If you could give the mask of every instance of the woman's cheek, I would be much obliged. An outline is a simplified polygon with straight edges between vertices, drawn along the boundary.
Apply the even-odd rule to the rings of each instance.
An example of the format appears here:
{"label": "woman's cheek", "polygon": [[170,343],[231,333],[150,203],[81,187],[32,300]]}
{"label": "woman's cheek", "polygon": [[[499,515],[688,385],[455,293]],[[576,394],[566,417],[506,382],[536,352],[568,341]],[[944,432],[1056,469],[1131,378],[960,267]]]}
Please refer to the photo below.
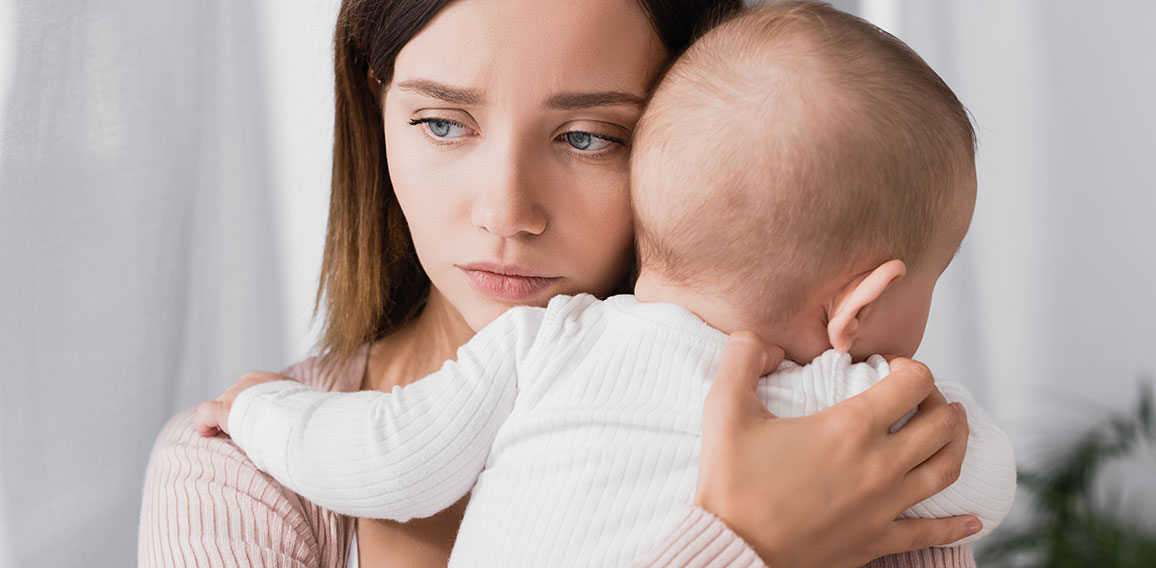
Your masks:
{"label": "woman's cheek", "polygon": [[604,295],[613,290],[625,277],[633,260],[633,229],[628,188],[625,175],[608,177],[604,182],[609,190],[601,192],[588,192],[580,205],[572,207],[570,211],[581,211],[584,218],[578,223],[579,233],[574,239],[573,254],[580,262],[586,292]]}

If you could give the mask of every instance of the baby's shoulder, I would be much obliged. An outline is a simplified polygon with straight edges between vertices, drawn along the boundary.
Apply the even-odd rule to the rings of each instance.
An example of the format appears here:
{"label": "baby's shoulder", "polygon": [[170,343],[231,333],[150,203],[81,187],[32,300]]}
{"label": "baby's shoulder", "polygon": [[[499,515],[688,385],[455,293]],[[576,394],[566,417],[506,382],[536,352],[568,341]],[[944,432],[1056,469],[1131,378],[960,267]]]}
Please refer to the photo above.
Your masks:
{"label": "baby's shoulder", "polygon": [[583,293],[572,296],[566,295],[560,295],[553,297],[544,309],[538,308],[539,312],[535,314],[539,321],[540,335],[545,337],[556,336],[568,336],[597,324],[602,319],[606,311],[606,302],[588,294]]}
{"label": "baby's shoulder", "polygon": [[562,320],[575,319],[590,311],[598,311],[602,309],[604,302],[593,295],[583,293],[575,295],[559,295],[552,298],[544,310],[545,317]]}
{"label": "baby's shoulder", "polygon": [[596,317],[602,310],[603,301],[589,294],[582,293],[577,295],[557,295],[550,299],[545,307],[529,306],[516,306],[508,309],[492,322],[479,331],[475,338],[503,337],[512,332],[540,337],[552,335],[557,332],[585,325],[592,317]]}

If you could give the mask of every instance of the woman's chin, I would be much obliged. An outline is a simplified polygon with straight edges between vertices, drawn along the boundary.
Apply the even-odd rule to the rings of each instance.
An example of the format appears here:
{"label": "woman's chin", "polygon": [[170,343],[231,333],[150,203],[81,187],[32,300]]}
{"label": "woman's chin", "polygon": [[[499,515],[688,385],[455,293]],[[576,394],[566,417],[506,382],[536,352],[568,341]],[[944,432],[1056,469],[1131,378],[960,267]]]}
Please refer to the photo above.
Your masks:
{"label": "woman's chin", "polygon": [[555,294],[551,293],[544,293],[516,301],[509,301],[496,299],[474,294],[474,297],[468,300],[468,305],[460,306],[459,310],[469,326],[476,332],[490,323],[511,308],[522,306],[544,307]]}

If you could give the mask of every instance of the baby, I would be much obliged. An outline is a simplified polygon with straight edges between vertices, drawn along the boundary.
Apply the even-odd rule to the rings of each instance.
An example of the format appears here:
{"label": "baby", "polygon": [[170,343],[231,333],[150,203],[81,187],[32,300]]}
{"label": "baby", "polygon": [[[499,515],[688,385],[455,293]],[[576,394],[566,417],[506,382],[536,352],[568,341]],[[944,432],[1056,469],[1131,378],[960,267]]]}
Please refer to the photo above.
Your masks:
{"label": "baby", "polygon": [[[778,417],[808,415],[863,391],[889,372],[881,353],[912,356],[921,340],[934,285],[966,234],[975,201],[974,136],[966,111],[943,81],[907,46],[864,21],[815,3],[781,3],[756,8],[708,33],[674,64],[654,96],[636,132],[631,176],[640,268],[635,295],[555,297],[546,308],[515,307],[484,328],[435,374],[391,392],[324,393],[287,380],[235,385],[222,405],[201,407],[202,429],[223,428],[262,470],[290,489],[340,514],[401,520],[432,515],[472,493],[450,563],[490,566],[621,565],[652,549],[692,504],[697,472],[701,410],[728,332],[753,329],[764,341],[783,347],[789,360],[759,385],[759,396]],[[946,397],[966,404],[971,432],[961,477],[954,485],[905,513],[929,518],[975,513],[988,533],[1008,514],[1015,491],[1014,458],[1010,441],[958,386],[940,385]]]}

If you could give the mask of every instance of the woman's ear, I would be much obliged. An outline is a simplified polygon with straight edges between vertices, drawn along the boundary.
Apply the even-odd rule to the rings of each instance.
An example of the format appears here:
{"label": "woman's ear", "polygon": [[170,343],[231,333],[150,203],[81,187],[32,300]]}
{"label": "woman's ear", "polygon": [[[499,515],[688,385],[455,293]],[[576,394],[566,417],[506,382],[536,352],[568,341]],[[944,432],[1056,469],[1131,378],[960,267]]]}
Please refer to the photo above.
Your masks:
{"label": "woman's ear", "polygon": [[832,347],[843,353],[849,352],[854,341],[859,336],[861,323],[871,306],[894,281],[905,275],[906,267],[902,260],[894,259],[882,264],[866,275],[855,279],[837,296],[829,314],[827,329],[829,341]]}
{"label": "woman's ear", "polygon": [[382,92],[382,83],[376,76],[373,70],[369,68],[367,76],[368,84],[375,101],[376,101],[380,104]]}

